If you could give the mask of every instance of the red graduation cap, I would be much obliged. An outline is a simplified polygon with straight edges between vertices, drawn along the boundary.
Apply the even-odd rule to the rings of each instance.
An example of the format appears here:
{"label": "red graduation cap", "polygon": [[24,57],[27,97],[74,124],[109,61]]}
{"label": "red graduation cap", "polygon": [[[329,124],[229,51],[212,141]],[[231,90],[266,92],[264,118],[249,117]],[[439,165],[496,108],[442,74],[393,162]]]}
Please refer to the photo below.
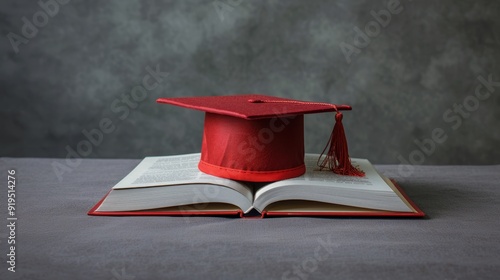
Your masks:
{"label": "red graduation cap", "polygon": [[205,119],[200,162],[198,166],[200,170],[206,173],[220,177],[238,180],[258,182],[276,181],[296,177],[305,173],[304,156],[304,114],[327,112],[335,111],[336,122],[329,140],[318,161],[318,165],[322,168],[329,169],[336,173],[344,175],[363,176],[364,173],[351,165],[342,120],[341,110],[351,110],[350,106],[325,103],[303,101],[253,94],[245,95],[163,98],[159,98],[157,102],[198,110],[205,112]]}

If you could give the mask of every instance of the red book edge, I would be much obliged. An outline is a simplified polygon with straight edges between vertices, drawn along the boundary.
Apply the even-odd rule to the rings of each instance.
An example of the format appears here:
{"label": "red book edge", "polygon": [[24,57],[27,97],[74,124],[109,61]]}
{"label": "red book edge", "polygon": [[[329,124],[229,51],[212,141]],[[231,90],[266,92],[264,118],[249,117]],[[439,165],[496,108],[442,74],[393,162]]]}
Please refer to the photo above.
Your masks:
{"label": "red book edge", "polygon": [[155,209],[151,210],[131,211],[97,211],[98,208],[111,191],[110,191],[96,204],[89,210],[87,214],[93,216],[239,216],[240,218],[253,219],[260,219],[266,217],[280,217],[293,216],[298,217],[302,216],[317,217],[424,217],[425,213],[414,203],[397,183],[395,180],[391,179],[394,185],[404,198],[412,207],[416,212],[377,211],[327,212],[273,212],[263,211],[260,216],[245,216],[242,210],[237,210],[231,211],[227,210],[215,211],[181,211],[159,211]]}

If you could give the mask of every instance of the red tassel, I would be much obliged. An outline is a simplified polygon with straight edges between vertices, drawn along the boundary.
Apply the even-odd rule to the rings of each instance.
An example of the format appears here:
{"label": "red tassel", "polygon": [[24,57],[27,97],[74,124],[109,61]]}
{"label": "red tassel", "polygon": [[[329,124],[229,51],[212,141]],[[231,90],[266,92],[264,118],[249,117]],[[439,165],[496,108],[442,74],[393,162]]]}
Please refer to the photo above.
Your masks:
{"label": "red tassel", "polygon": [[[351,163],[348,151],[348,147],[344,129],[342,122],[342,113],[337,111],[335,118],[336,122],[335,124],[329,140],[322,153],[318,160],[318,164],[321,169],[326,168],[333,171],[334,173],[342,175],[355,176],[362,177],[365,175],[363,171],[353,166]],[[328,147],[328,151],[325,158],[321,161],[321,159],[325,153]]]}

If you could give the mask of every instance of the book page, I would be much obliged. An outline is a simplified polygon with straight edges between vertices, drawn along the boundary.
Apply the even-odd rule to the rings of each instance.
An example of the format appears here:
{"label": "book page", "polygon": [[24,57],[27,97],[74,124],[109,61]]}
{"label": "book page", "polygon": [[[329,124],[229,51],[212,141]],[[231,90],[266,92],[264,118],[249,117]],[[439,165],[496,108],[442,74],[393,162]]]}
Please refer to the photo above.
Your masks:
{"label": "book page", "polygon": [[195,154],[191,154],[172,156],[167,156],[147,157],[138,164],[129,174],[113,187],[113,190],[136,188],[141,188],[159,186],[168,186],[188,184],[209,184],[225,186],[235,190],[243,194],[252,202],[252,192],[249,187],[237,181],[221,178],[206,174],[200,171],[197,166],[200,159],[200,153]]}
{"label": "book page", "polygon": [[288,200],[276,202],[266,207],[266,211],[271,212],[282,212],[287,213],[292,211],[297,212],[361,212],[386,212],[382,210],[380,210],[363,208],[343,205],[327,203],[314,201],[296,200]]}
{"label": "book page", "polygon": [[254,203],[254,208],[261,210],[274,202],[286,200],[305,200],[329,203],[363,208],[376,209],[390,211],[412,211],[401,199],[388,184],[367,159],[351,159],[352,164],[365,172],[365,176],[361,177],[338,175],[329,170],[322,170],[317,166],[318,154],[305,154],[306,173],[298,177],[280,181],[269,184],[257,190],[255,194]]}
{"label": "book page", "polygon": [[306,172],[304,175],[298,177],[280,181],[270,184],[265,187],[258,190],[256,196],[256,200],[259,194],[275,187],[278,187],[286,185],[294,185],[298,184],[303,185],[319,185],[332,186],[357,190],[370,190],[387,191],[392,192],[392,190],[383,179],[368,160],[352,158],[351,161],[352,164],[365,172],[365,176],[363,177],[338,175],[328,170],[322,170],[316,165],[320,154],[306,154],[305,158]]}

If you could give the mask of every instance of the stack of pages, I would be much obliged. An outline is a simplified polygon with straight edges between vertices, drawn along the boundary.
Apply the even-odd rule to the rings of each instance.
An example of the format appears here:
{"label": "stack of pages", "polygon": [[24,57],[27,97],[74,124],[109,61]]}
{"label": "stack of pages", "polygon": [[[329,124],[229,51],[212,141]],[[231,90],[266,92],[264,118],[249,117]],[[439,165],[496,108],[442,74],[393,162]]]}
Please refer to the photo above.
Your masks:
{"label": "stack of pages", "polygon": [[272,216],[374,216],[421,217],[425,215],[406,195],[396,183],[379,174],[367,159],[351,159],[353,164],[365,172],[365,177],[342,176],[326,170],[320,171],[316,164],[319,154],[305,154],[306,173],[299,177],[270,183],[251,183],[220,178],[203,173],[196,167],[200,159],[200,153],[174,156],[147,157],[131,172],[108,192],[109,193],[89,211],[89,215],[125,216],[132,215],[230,215],[245,217],[257,212],[259,217]]}

